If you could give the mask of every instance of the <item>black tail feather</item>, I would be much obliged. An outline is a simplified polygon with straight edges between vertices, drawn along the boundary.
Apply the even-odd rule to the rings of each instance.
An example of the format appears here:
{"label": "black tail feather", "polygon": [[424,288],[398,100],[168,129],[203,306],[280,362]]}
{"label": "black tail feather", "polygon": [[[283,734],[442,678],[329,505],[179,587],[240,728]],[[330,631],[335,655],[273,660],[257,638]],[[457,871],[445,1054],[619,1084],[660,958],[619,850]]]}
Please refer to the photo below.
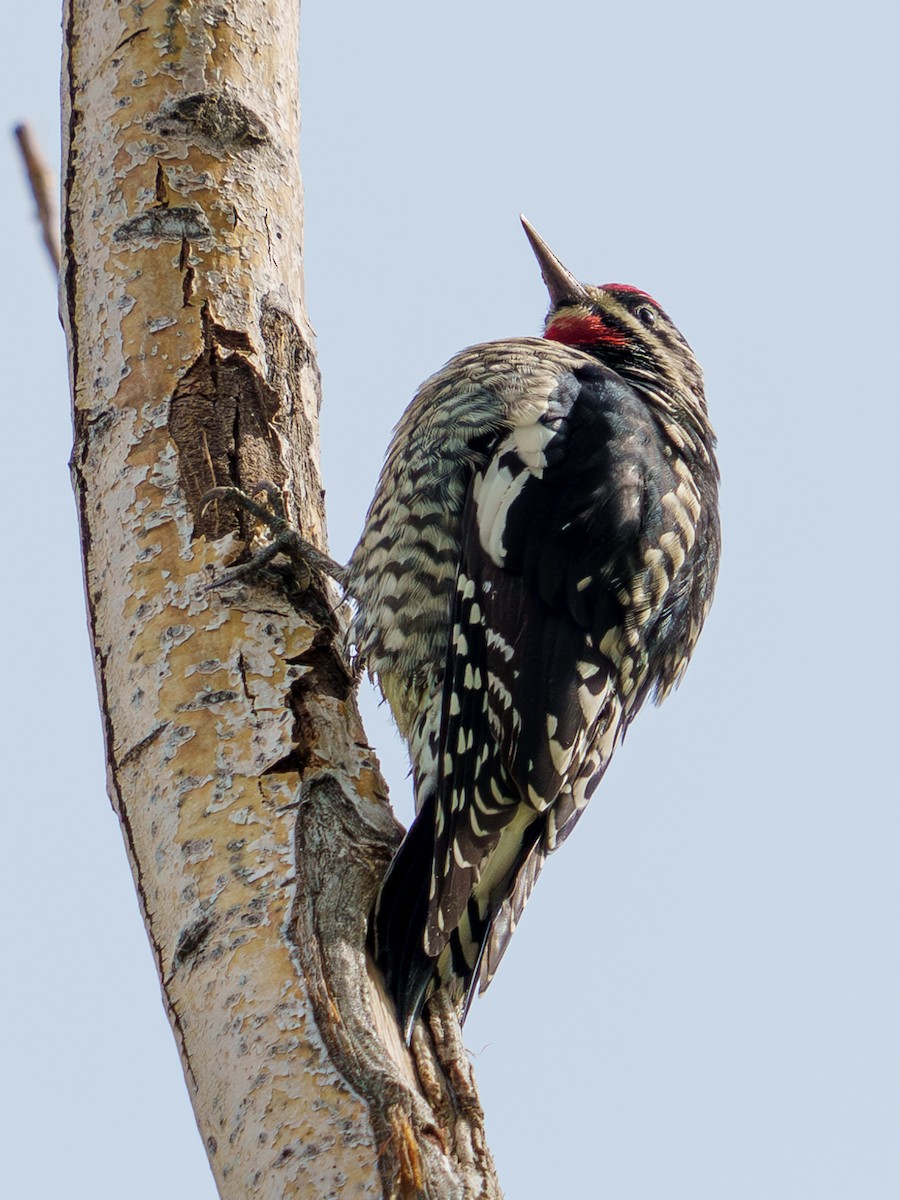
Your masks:
{"label": "black tail feather", "polygon": [[370,924],[370,942],[373,955],[396,1007],[399,1022],[408,1043],[411,1037],[413,1026],[427,998],[435,967],[435,960],[425,954],[423,946],[428,910],[430,880],[432,875],[435,838],[435,798],[432,794],[412,823],[386,874],[377,897]]}

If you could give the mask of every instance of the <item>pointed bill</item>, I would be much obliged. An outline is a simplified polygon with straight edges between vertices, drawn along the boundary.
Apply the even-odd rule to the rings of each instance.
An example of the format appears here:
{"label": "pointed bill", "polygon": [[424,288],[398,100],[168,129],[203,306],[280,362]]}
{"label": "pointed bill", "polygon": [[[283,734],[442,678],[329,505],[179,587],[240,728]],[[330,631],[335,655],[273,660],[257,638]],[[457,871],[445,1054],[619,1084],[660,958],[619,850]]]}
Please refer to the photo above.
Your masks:
{"label": "pointed bill", "polygon": [[550,249],[526,218],[520,214],[521,222],[539,263],[544,281],[550,295],[552,307],[556,308],[564,304],[585,303],[588,299],[585,289],[573,274],[567,269]]}

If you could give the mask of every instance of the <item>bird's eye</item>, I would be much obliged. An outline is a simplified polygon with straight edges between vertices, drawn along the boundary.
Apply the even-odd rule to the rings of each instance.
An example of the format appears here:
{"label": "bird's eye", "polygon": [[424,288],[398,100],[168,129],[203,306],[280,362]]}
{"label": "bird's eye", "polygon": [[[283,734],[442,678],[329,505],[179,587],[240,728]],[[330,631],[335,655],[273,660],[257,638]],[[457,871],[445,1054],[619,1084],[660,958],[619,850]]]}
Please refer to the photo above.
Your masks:
{"label": "bird's eye", "polygon": [[635,314],[640,321],[648,328],[653,326],[657,319],[655,311],[650,307],[646,305],[642,305],[635,310]]}

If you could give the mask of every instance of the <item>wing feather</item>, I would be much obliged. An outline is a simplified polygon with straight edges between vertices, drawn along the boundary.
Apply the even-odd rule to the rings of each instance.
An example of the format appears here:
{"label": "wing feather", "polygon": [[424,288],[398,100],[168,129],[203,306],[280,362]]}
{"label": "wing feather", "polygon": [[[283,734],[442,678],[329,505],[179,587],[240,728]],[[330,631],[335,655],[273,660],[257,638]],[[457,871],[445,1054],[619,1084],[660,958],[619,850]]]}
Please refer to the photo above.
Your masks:
{"label": "wing feather", "polygon": [[[462,517],[461,557],[452,605],[452,627],[443,682],[435,786],[416,823],[427,822],[432,840],[428,896],[408,878],[402,886],[417,898],[398,918],[406,962],[416,979],[395,989],[407,1030],[433,986],[447,985],[467,1007],[475,987],[489,984],[544,863],[576,824],[628,723],[667,665],[653,660],[651,631],[677,618],[681,587],[677,559],[689,550],[684,514],[691,515],[691,497],[674,474],[652,414],[630,386],[598,363],[566,372],[545,410],[502,434],[469,485]],[[429,837],[415,836],[415,826],[408,836],[416,854],[400,852],[388,876],[424,870]]]}

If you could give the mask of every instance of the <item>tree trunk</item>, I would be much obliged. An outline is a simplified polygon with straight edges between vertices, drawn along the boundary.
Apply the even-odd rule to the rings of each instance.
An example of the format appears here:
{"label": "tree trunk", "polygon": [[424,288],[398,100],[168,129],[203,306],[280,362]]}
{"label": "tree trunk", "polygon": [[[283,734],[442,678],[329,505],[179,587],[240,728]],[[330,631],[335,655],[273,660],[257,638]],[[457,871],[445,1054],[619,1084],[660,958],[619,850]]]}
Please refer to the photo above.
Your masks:
{"label": "tree trunk", "polygon": [[366,743],[341,645],[345,617],[331,586],[317,578],[304,588],[285,570],[264,583],[208,588],[255,535],[247,520],[219,503],[203,509],[200,498],[213,486],[275,484],[293,521],[319,546],[326,538],[317,439],[319,380],[302,291],[296,0],[235,0],[125,6],[106,0],[68,0],[63,80],[65,195],[62,309],[69,343],[75,432],[72,466],[84,545],[87,600],[105,728],[108,777],[201,1133],[222,1197],[500,1196],[483,1133],[482,1115],[454,1013],[438,1001],[409,1054],[367,968],[363,941],[371,898],[399,837],[374,754]]}

